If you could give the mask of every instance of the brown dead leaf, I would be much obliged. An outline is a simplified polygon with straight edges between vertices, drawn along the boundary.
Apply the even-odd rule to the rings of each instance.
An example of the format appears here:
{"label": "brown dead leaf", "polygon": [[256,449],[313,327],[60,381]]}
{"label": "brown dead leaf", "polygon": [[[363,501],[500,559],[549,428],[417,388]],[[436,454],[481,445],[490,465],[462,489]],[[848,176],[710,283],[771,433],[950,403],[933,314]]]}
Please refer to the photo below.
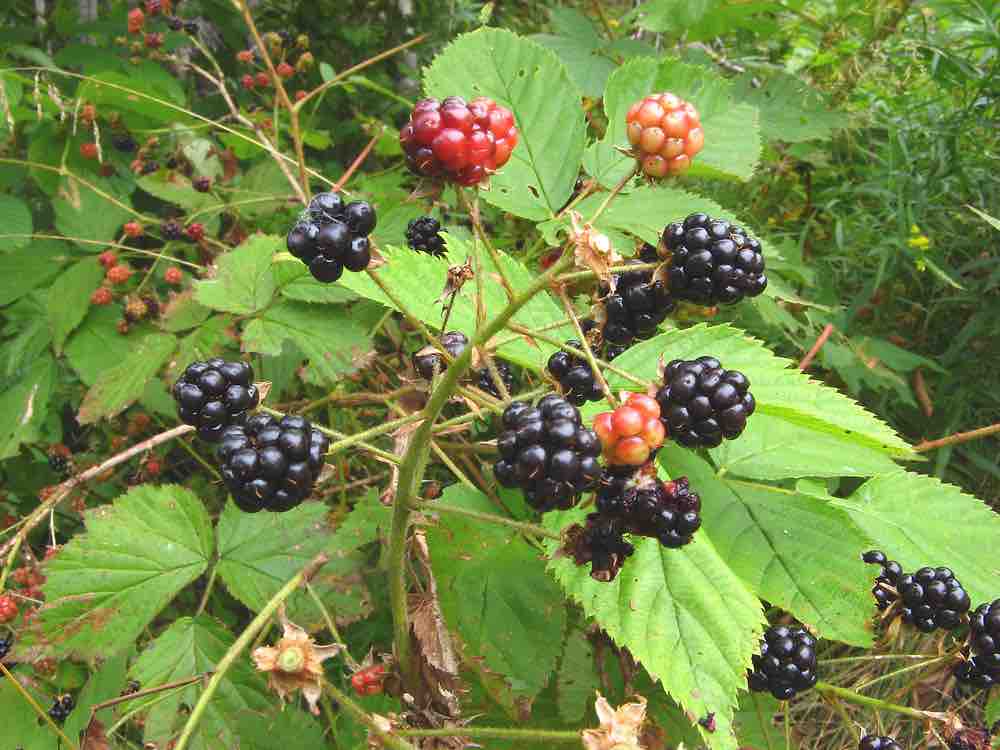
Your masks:
{"label": "brown dead leaf", "polygon": [[81,738],[80,750],[110,750],[110,744],[106,735],[104,725],[94,717],[87,727]]}

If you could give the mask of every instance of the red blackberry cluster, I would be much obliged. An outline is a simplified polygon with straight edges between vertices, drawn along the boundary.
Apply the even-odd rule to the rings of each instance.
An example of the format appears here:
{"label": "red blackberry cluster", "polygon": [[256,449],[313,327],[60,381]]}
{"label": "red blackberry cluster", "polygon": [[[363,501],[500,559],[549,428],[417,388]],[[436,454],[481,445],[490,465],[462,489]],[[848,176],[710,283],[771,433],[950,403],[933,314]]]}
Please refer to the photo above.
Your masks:
{"label": "red blackberry cluster", "polygon": [[903,574],[900,564],[893,560],[888,560],[885,554],[879,550],[870,550],[862,555],[863,562],[870,564],[877,564],[882,568],[881,572],[876,578],[872,590],[878,609],[884,611],[898,598],[898,587],[899,579]]}
{"label": "red blackberry cluster", "polygon": [[[573,404],[579,406],[589,401],[598,401],[604,398],[604,392],[588,362],[584,359],[561,350],[552,354],[547,363],[547,370],[556,379],[565,398]],[[583,344],[576,340],[569,340],[565,345],[579,350],[583,350]]]}
{"label": "red blackberry cluster", "polygon": [[689,103],[669,92],[647,95],[632,105],[626,114],[627,136],[633,147],[643,173],[652,178],[661,178],[669,174],[678,174],[687,170],[693,159],[703,149],[705,137],[697,110]]}
{"label": "red blackberry cluster", "polygon": [[270,415],[258,414],[247,419],[245,425],[230,426],[223,434],[217,453],[222,466],[221,474],[238,508],[251,514],[262,510],[284,512],[298,506],[310,493],[325,462],[325,454],[329,446],[329,440],[324,434],[314,429],[309,421],[300,416],[286,416],[279,421]]}
{"label": "red blackberry cluster", "polygon": [[409,247],[415,251],[424,252],[436,257],[441,257],[445,255],[445,247],[444,238],[440,236],[441,224],[431,216],[422,216],[409,221],[405,235]]}
{"label": "red blackberry cluster", "polygon": [[948,567],[924,567],[911,574],[899,576],[896,589],[902,602],[901,616],[904,622],[914,625],[920,631],[930,633],[937,629],[953,629],[959,626],[963,615],[969,610],[971,603],[969,596]]}
{"label": "red blackberry cluster", "polygon": [[742,228],[722,219],[715,219],[704,213],[693,213],[681,222],[670,223],[665,229],[662,238],[663,247],[669,252],[670,266],[668,272],[669,292],[679,298],[704,305],[729,304],[735,303],[746,297],[754,297],[762,293],[766,287],[765,263],[760,242],[748,236]]}
{"label": "red blackberry cluster", "polygon": [[669,437],[688,447],[704,446],[713,447],[720,445],[723,439],[734,439],[744,431],[747,419],[755,411],[755,399],[749,391],[750,381],[739,371],[723,369],[715,357],[703,356],[690,361],[676,359],[666,365],[663,375],[663,385],[656,394]]}
{"label": "red blackberry cluster", "polygon": [[67,694],[56,698],[53,704],[48,711],[48,715],[56,724],[63,724],[75,707],[75,701],[73,697]]}
{"label": "red blackberry cluster", "polygon": [[964,684],[987,690],[1000,683],[1000,598],[990,603],[985,603],[977,607],[970,617],[969,645],[965,660],[955,669],[955,677]]}
{"label": "red blackberry cluster", "polygon": [[408,122],[400,131],[400,142],[406,157],[407,166],[416,174],[429,177],[444,177],[461,185],[474,186],[507,163],[519,137],[511,111],[482,96],[467,103],[462,97],[450,96],[440,102],[436,99],[425,99],[416,104]]}
{"label": "red blackberry cluster", "polygon": [[902,750],[902,748],[893,738],[886,736],[867,735],[859,742],[858,750]]}
{"label": "red blackberry cluster", "polygon": [[751,690],[758,692],[769,692],[779,700],[788,700],[798,693],[812,688],[817,682],[817,661],[814,638],[802,628],[781,626],[774,626],[767,630],[762,641],[759,655],[754,655],[752,659],[753,669],[748,671],[748,683]]}
{"label": "red blackberry cluster", "polygon": [[665,437],[665,429],[660,419],[660,407],[656,400],[644,394],[630,393],[622,405],[612,411],[598,414],[594,421],[594,429],[602,443],[604,458],[609,465],[615,467],[639,467],[645,464],[663,444]]}
{"label": "red blackberry cluster", "polygon": [[600,441],[594,432],[583,427],[578,409],[566,399],[556,394],[550,394],[540,399],[535,407],[520,401],[512,402],[503,413],[502,420],[505,431],[500,434],[497,443],[501,458],[494,464],[494,473],[499,483],[507,488],[520,487],[528,503],[538,510],[568,509],[574,505],[581,493],[594,487],[601,474],[598,457],[601,451]]}
{"label": "red blackberry cluster", "polygon": [[376,226],[376,211],[367,201],[355,201],[345,204],[337,192],[327,192],[316,195],[310,202],[304,216],[287,235],[286,245],[289,252],[308,266],[312,276],[322,283],[331,283],[337,281],[345,269],[356,272],[366,270],[371,260],[371,251],[368,236]]}
{"label": "red blackberry cluster", "polygon": [[[498,388],[488,367],[482,367],[476,374],[476,386],[481,390],[489,394],[498,399],[502,398],[502,394]],[[513,373],[507,364],[499,360],[495,360],[495,365],[497,373],[500,377],[508,393],[512,393],[514,384],[514,378]]]}
{"label": "red blackberry cluster", "polygon": [[178,414],[182,421],[197,428],[199,437],[211,441],[218,441],[226,427],[243,423],[247,412],[257,407],[261,398],[254,381],[254,373],[249,364],[239,361],[225,361],[219,357],[205,361],[198,361],[189,365],[173,387],[173,395],[178,407]]}
{"label": "red blackberry cluster", "polygon": [[701,503],[699,495],[691,490],[686,476],[665,483],[657,478],[653,469],[631,476],[623,476],[612,471],[605,472],[596,494],[596,507],[600,515],[618,520],[623,532],[657,539],[664,547],[679,548],[691,542],[694,534],[701,526]]}
{"label": "red blackberry cluster", "polygon": [[[675,308],[675,304],[663,280],[655,279],[653,270],[636,270],[614,275],[614,291],[608,286],[601,286],[602,302],[598,316],[604,319],[602,333],[606,346],[612,350],[609,354],[609,360],[639,340],[645,340],[655,335],[658,327]],[[641,257],[628,261],[626,265],[635,265],[647,262],[646,258]]]}
{"label": "red blackberry cluster", "polygon": [[[432,345],[428,345],[414,354],[412,360],[414,368],[420,376],[427,380],[432,380],[436,372],[443,373],[447,365],[441,352]],[[440,338],[440,342],[443,347],[453,359],[461,355],[468,345],[469,341],[465,334],[457,331],[450,331],[443,334]]]}

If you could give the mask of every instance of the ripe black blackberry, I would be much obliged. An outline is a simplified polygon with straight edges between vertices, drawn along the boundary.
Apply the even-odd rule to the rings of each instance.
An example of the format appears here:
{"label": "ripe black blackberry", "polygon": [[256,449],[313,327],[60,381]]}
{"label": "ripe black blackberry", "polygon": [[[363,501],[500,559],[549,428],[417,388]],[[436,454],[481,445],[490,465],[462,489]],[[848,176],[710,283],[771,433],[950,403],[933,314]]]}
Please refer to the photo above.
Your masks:
{"label": "ripe black blackberry", "polygon": [[49,467],[57,474],[62,475],[67,474],[70,464],[70,458],[64,452],[52,450],[48,454],[47,458]]}
{"label": "ripe black blackberry", "polygon": [[901,575],[898,579],[896,588],[902,603],[901,614],[903,621],[913,625],[923,632],[930,633],[937,629],[953,629],[961,624],[962,615],[969,611],[971,603],[969,596],[949,568],[943,567],[936,568],[924,567],[914,573]]}
{"label": "ripe black blackberry", "polygon": [[520,487],[528,503],[538,510],[567,509],[573,506],[581,493],[594,487],[602,472],[598,458],[601,452],[600,440],[593,431],[582,426],[579,410],[566,399],[553,393],[541,398],[535,407],[520,401],[512,402],[503,413],[502,420],[505,429],[498,437],[497,444],[501,458],[494,464],[494,475],[504,487]]}
{"label": "ripe black blackberry", "polygon": [[[565,398],[573,404],[579,406],[589,401],[598,401],[604,398],[604,393],[589,364],[586,360],[570,353],[560,350],[551,355],[547,364],[548,371],[558,382]],[[567,346],[583,350],[582,342],[575,340],[566,341]]]}
{"label": "ripe black blackberry", "polygon": [[405,235],[409,247],[415,251],[424,252],[437,257],[445,255],[445,246],[444,239],[440,236],[441,224],[431,216],[422,216],[409,221]]}
{"label": "ripe black blackberry", "polygon": [[802,628],[781,626],[773,626],[766,631],[761,643],[760,654],[752,657],[753,670],[748,670],[748,681],[750,689],[757,692],[769,692],[779,700],[788,700],[798,693],[812,688],[817,682],[817,661],[814,638]]}
{"label": "ripe black blackberry", "polygon": [[376,225],[376,214],[374,208],[366,201],[355,201],[345,204],[337,192],[327,192],[316,195],[312,200],[302,218],[287,235],[286,243],[288,251],[307,265],[314,278],[325,283],[331,283],[339,279],[345,269],[356,272],[366,270],[371,260],[371,250],[368,236]]}
{"label": "ripe black blackberry", "polygon": [[749,391],[749,380],[739,371],[723,369],[716,358],[703,356],[691,361],[673,360],[664,368],[663,385],[655,395],[662,409],[662,419],[670,437],[686,447],[716,447],[725,439],[734,439],[744,431],[747,419],[755,411],[755,399]]}
{"label": "ripe black blackberry", "polygon": [[669,290],[675,297],[704,305],[729,304],[761,294],[766,287],[765,263],[760,242],[748,236],[742,228],[721,219],[713,219],[705,213],[693,213],[683,221],[669,224],[663,232],[662,245],[670,253]]}
{"label": "ripe black blackberry", "polygon": [[[619,347],[628,347],[636,341],[650,338],[656,334],[657,328],[675,308],[675,303],[662,279],[654,278],[653,270],[633,270],[614,275],[615,287],[613,293],[610,286],[601,285],[602,304],[600,308],[604,319],[602,333],[606,344]],[[627,265],[641,264],[645,262],[642,257],[628,261]]]}
{"label": "ripe black blackberry", "polygon": [[198,428],[198,436],[206,440],[218,442],[227,426],[243,424],[248,410],[256,408],[261,397],[254,383],[254,371],[247,363],[238,361],[225,361],[219,357],[205,361],[198,361],[189,365],[173,387],[173,395],[178,407],[178,414],[182,421]]}
{"label": "ripe black blackberry", "polygon": [[160,169],[160,165],[158,161],[152,160],[143,163],[140,169],[141,175],[146,175],[151,174],[156,172]]}
{"label": "ripe black blackberry", "polygon": [[224,431],[217,451],[223,480],[230,491],[237,507],[246,512],[252,513],[264,510],[283,512],[298,506],[310,493],[325,462],[325,454],[329,446],[329,440],[324,434],[314,429],[309,421],[299,416],[285,416],[279,421],[267,414],[257,414],[247,419],[245,425],[231,426]]}
{"label": "ripe black blackberry", "polygon": [[170,16],[166,19],[168,28],[173,31],[181,31],[184,27],[184,20],[176,16]]}
{"label": "ripe black blackberry", "polygon": [[[476,384],[479,389],[499,399],[503,398],[488,367],[482,367],[476,374]],[[500,377],[508,393],[512,393],[514,382],[513,374],[509,366],[504,362],[495,359],[495,365],[497,373]]]}
{"label": "ripe black blackberry", "polygon": [[75,707],[75,702],[72,696],[67,694],[56,698],[52,706],[48,712],[49,717],[57,724],[63,724]]}
{"label": "ripe black blackberry", "polygon": [[13,634],[6,637],[0,637],[0,661],[6,658],[13,646],[14,640]]}
{"label": "ripe black blackberry", "polygon": [[700,516],[701,504],[699,495],[691,490],[686,476],[667,482],[660,481],[654,472],[639,471],[625,476],[609,470],[603,474],[596,496],[596,508],[601,515],[618,519],[623,529],[630,534],[655,538],[665,547],[678,548],[691,542],[694,534],[701,526],[702,520]]}
{"label": "ripe black blackberry", "polygon": [[987,690],[1000,683],[1000,598],[992,602],[979,605],[970,617],[969,644],[965,660],[955,669],[955,675],[960,682],[981,689]]}
{"label": "ripe black blackberry", "polygon": [[867,735],[859,742],[858,750],[902,750],[902,747],[892,738],[885,736]]}
{"label": "ripe black blackberry", "polygon": [[137,149],[138,145],[132,137],[126,134],[117,134],[112,137],[112,143],[115,149],[124,153],[129,153],[133,152]]}
{"label": "ripe black blackberry", "polygon": [[[421,377],[427,380],[432,380],[436,371],[443,373],[447,365],[441,352],[432,345],[428,345],[414,354],[412,360],[415,369]],[[439,340],[443,347],[453,359],[461,355],[469,344],[469,340],[463,333],[456,331],[443,333]]]}
{"label": "ripe black blackberry", "polygon": [[599,513],[591,513],[587,517],[585,526],[576,525],[568,531],[566,549],[573,558],[577,565],[591,564],[591,577],[602,582],[609,582],[614,580],[627,558],[634,553],[634,547],[624,539],[624,530],[619,520]]}
{"label": "ripe black blackberry", "polygon": [[169,241],[180,240],[183,236],[183,228],[180,223],[174,220],[165,221],[161,226],[161,233],[164,239]]}
{"label": "ripe black blackberry", "polygon": [[871,550],[862,554],[862,559],[865,563],[880,565],[882,569],[880,573],[875,579],[872,592],[879,610],[884,611],[898,598],[898,587],[899,579],[903,574],[900,564],[892,560],[888,560],[885,554],[879,550]]}

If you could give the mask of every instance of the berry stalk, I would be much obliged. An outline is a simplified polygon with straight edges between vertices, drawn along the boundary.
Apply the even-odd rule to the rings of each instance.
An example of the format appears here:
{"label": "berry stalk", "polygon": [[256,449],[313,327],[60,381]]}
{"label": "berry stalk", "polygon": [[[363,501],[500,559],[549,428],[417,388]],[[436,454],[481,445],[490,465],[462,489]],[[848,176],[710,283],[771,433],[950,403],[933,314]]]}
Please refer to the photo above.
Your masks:
{"label": "berry stalk", "polygon": [[496,739],[529,740],[554,743],[579,744],[581,740],[581,732],[571,730],[552,730],[521,728],[489,727],[477,727],[465,726],[460,727],[437,729],[403,729],[398,732],[399,736],[410,737],[469,737],[475,739]]}
{"label": "berry stalk", "polygon": [[940,712],[927,711],[891,703],[877,698],[863,695],[853,690],[833,685],[819,680],[813,689],[820,693],[834,696],[850,703],[875,709],[887,711],[922,720],[935,720],[944,721],[948,719],[948,715]]}

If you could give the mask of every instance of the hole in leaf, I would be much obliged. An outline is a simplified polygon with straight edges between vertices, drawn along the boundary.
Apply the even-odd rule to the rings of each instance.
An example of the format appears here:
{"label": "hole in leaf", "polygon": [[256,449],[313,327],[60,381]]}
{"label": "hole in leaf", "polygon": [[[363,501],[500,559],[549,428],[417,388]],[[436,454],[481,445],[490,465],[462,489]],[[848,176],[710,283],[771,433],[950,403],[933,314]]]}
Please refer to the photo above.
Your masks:
{"label": "hole in leaf", "polygon": [[535,198],[539,198],[540,196],[538,189],[534,186],[529,184],[528,189],[532,194]]}

